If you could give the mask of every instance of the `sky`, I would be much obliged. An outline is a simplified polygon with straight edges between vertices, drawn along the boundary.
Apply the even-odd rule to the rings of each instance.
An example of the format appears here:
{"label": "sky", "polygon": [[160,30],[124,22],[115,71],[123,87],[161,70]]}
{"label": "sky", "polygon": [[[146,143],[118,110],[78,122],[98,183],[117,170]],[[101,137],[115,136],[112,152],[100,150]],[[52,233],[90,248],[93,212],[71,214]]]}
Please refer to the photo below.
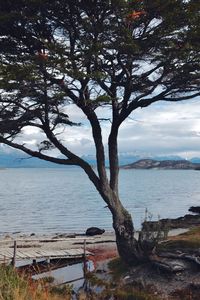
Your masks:
{"label": "sky", "polygon": [[[126,121],[122,125],[119,132],[118,142],[120,155],[130,155],[143,157],[170,156],[174,155],[182,157],[186,159],[190,159],[194,157],[200,157],[200,121],[199,117],[200,107],[200,98],[195,100],[190,100],[183,102],[171,103],[160,101],[142,109],[140,108],[134,111]],[[66,112],[74,122],[82,122],[82,127],[68,127],[59,137],[64,144],[74,153],[81,156],[86,155],[95,155],[95,149],[90,126],[85,116],[83,116],[79,109],[73,105],[66,108]],[[19,141],[34,150],[40,142],[44,139],[39,129],[27,127],[17,140]],[[101,123],[103,135],[103,140],[107,152],[107,143],[110,126],[110,121]],[[98,111],[100,118],[107,118],[110,114],[109,108],[100,108]],[[52,156],[60,156],[56,150],[52,150]],[[142,71],[146,70],[148,64],[144,63]],[[154,25],[157,25],[158,20],[155,21]],[[3,146],[4,150],[8,150]]]}
{"label": "sky", "polygon": [[160,102],[146,108],[137,110],[133,115],[133,119],[129,119],[123,127],[121,131],[120,138],[121,151],[129,151],[129,149],[135,149],[138,153],[143,152],[148,156],[163,155],[177,155],[186,158],[191,158],[196,156],[200,156],[200,121],[199,117],[200,105],[200,101],[189,102],[169,103]]}
{"label": "sky", "polygon": [[[200,120],[199,116],[200,108],[200,99],[174,103],[165,102],[161,101],[142,109],[140,108],[134,111],[127,120],[123,123],[119,132],[119,151],[120,155],[138,155],[142,157],[168,156],[177,155],[187,159],[194,157],[200,157]],[[82,122],[82,127],[68,127],[60,136],[63,143],[72,151],[79,155],[95,155],[95,150],[90,127],[85,116],[82,115],[79,109],[72,105],[67,107],[66,111],[73,121]],[[19,139],[29,147],[34,148],[42,138],[41,134],[38,129],[28,127],[24,132]],[[101,122],[105,148],[107,151],[107,140],[111,122],[107,122]],[[99,109],[98,114],[101,117],[108,117],[110,113],[109,107]],[[57,151],[53,150],[52,154],[55,156],[59,155]]]}

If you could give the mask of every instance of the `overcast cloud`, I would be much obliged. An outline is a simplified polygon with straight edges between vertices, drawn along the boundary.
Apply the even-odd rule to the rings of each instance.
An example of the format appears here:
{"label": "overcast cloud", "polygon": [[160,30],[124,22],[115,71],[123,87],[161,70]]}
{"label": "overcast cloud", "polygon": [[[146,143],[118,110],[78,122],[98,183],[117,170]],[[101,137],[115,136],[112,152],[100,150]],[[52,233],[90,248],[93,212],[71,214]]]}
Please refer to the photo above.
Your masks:
{"label": "overcast cloud", "polygon": [[[200,121],[199,117],[200,107],[200,100],[175,103],[160,102],[143,109],[138,109],[122,124],[119,134],[119,152],[125,154],[135,154],[143,156],[172,155],[179,155],[185,158],[200,157]],[[65,109],[73,121],[82,122],[82,127],[68,127],[60,137],[64,144],[68,145],[68,148],[80,155],[94,154],[94,144],[92,138],[91,129],[85,116],[83,116],[79,109],[74,106]],[[21,134],[20,139],[32,148],[44,139],[38,129],[29,128],[24,131],[23,137]],[[108,134],[110,127],[110,121],[102,122],[103,136],[105,147],[107,142]],[[109,109],[106,108],[98,111],[100,117],[109,117]],[[54,155],[58,155],[57,151],[53,151]]]}

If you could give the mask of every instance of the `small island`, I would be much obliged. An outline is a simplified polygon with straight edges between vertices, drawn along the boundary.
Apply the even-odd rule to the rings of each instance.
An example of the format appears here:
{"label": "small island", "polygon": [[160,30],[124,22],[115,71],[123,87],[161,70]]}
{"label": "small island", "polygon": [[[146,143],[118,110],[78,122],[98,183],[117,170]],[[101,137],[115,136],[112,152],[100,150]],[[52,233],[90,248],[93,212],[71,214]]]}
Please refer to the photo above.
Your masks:
{"label": "small island", "polygon": [[178,169],[187,170],[200,170],[200,163],[193,163],[187,160],[167,160],[161,161],[150,159],[142,159],[133,163],[122,166],[120,167],[123,169],[171,169],[180,170]]}

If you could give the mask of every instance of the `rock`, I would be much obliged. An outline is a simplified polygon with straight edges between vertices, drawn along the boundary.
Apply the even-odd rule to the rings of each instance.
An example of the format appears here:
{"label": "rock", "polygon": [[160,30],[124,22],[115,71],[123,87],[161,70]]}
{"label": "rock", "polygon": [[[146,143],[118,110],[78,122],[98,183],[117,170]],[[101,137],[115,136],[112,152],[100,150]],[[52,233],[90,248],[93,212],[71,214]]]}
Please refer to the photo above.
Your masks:
{"label": "rock", "polygon": [[191,206],[188,211],[192,212],[193,213],[200,214],[200,206]]}
{"label": "rock", "polygon": [[167,160],[161,161],[150,159],[142,159],[127,165],[125,165],[120,168],[127,169],[192,169],[196,170],[196,169],[200,170],[200,164],[193,163],[187,160]]}
{"label": "rock", "polygon": [[91,227],[86,230],[86,235],[90,236],[99,235],[103,234],[105,231],[104,229],[101,229],[97,227]]}
{"label": "rock", "polygon": [[187,214],[185,216],[174,219],[162,219],[158,221],[146,221],[142,223],[142,226],[143,230],[147,230],[154,231],[170,229],[181,228],[187,228],[193,226],[199,225],[200,223],[200,214],[196,215]]}

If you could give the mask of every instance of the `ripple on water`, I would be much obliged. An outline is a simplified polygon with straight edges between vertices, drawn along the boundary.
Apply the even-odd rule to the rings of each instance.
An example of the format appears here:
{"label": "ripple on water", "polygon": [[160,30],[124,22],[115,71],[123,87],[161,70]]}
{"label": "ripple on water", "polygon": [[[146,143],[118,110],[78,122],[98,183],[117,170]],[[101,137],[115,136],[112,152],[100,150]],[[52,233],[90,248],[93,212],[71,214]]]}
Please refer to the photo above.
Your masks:
{"label": "ripple on water", "polygon": [[[83,171],[77,168],[67,168],[65,169],[9,169],[1,171],[0,176],[0,224],[1,232],[10,232],[19,231],[27,233],[73,232],[84,231],[87,227],[98,226],[110,230],[112,226],[111,216],[103,201]],[[132,213],[137,229],[144,218],[146,208],[152,214],[154,219],[169,217],[177,217],[185,214],[190,206],[199,205],[200,185],[200,172],[187,170],[120,170],[120,193],[123,205]]]}

